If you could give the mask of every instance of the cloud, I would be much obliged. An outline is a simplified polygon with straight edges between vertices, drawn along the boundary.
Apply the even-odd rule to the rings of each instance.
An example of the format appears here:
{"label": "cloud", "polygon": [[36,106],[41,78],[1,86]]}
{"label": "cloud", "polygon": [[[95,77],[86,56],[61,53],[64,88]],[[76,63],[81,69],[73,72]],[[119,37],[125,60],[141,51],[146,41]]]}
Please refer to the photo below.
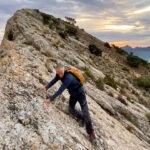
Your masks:
{"label": "cloud", "polygon": [[124,31],[130,30],[136,27],[132,25],[107,25],[106,24],[105,29],[114,30],[126,30]]}
{"label": "cloud", "polygon": [[150,6],[148,6],[148,7],[140,9],[135,11],[135,14],[141,14],[139,13],[149,12],[150,10]]}

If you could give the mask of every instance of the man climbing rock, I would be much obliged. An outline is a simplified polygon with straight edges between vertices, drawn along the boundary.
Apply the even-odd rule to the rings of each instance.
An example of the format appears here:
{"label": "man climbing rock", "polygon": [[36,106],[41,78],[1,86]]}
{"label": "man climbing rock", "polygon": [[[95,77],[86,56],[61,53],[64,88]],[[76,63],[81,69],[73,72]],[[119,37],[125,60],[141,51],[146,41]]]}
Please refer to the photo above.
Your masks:
{"label": "man climbing rock", "polygon": [[[92,123],[88,109],[88,107],[86,97],[83,86],[76,76],[64,69],[64,66],[60,65],[57,65],[56,70],[56,75],[46,86],[41,88],[42,90],[46,91],[59,80],[61,80],[62,84],[60,88],[56,92],[53,96],[50,96],[50,99],[45,100],[45,103],[48,108],[49,106],[51,101],[52,101],[66,89],[68,89],[69,95],[70,93],[69,106],[69,113],[76,117],[81,121],[80,126],[82,126],[86,125],[86,131],[88,134],[90,138],[90,139],[93,143],[97,143],[97,138],[96,138],[92,124]],[[76,107],[75,106],[77,101],[78,101],[81,107],[82,112],[80,112],[74,108]]]}

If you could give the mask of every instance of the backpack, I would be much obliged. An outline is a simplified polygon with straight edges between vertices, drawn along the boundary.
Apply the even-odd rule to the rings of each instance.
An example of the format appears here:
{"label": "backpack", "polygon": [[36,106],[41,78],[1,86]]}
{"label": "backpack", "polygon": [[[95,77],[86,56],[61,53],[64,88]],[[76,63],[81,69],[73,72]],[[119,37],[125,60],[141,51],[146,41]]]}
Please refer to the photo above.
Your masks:
{"label": "backpack", "polygon": [[84,76],[82,75],[81,71],[77,70],[79,69],[72,68],[68,68],[70,69],[66,69],[66,71],[71,73],[75,76],[76,76],[78,80],[79,80],[82,85],[84,84],[85,80]]}

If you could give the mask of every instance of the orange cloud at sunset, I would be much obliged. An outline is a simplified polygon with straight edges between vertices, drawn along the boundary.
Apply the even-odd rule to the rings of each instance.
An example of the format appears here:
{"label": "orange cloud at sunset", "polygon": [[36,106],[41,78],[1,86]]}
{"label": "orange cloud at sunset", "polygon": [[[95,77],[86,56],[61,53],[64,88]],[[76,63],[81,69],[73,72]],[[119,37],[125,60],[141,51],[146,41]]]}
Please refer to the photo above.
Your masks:
{"label": "orange cloud at sunset", "polygon": [[112,45],[113,44],[119,47],[122,47],[128,45],[134,48],[135,47],[147,47],[149,45],[144,45],[135,43],[135,45],[133,42],[127,41],[117,41],[113,42],[108,42]]}
{"label": "orange cloud at sunset", "polygon": [[123,41],[117,41],[115,42],[110,42],[111,45],[113,45],[113,44],[120,47],[127,45],[127,42]]}

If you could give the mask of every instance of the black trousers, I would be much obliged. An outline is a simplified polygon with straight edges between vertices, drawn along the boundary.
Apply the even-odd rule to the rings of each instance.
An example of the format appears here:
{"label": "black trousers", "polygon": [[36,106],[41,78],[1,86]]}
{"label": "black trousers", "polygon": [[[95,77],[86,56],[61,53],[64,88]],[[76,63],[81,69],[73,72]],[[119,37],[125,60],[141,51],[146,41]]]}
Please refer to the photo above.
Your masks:
{"label": "black trousers", "polygon": [[[84,91],[80,92],[78,95],[74,96],[71,96],[70,94],[69,105],[69,113],[76,117],[77,118],[81,120],[85,121],[86,125],[86,132],[89,134],[94,131],[92,124],[92,123],[89,112],[87,103],[86,96]],[[75,106],[77,101],[79,102],[82,112],[79,111],[75,109]]]}

